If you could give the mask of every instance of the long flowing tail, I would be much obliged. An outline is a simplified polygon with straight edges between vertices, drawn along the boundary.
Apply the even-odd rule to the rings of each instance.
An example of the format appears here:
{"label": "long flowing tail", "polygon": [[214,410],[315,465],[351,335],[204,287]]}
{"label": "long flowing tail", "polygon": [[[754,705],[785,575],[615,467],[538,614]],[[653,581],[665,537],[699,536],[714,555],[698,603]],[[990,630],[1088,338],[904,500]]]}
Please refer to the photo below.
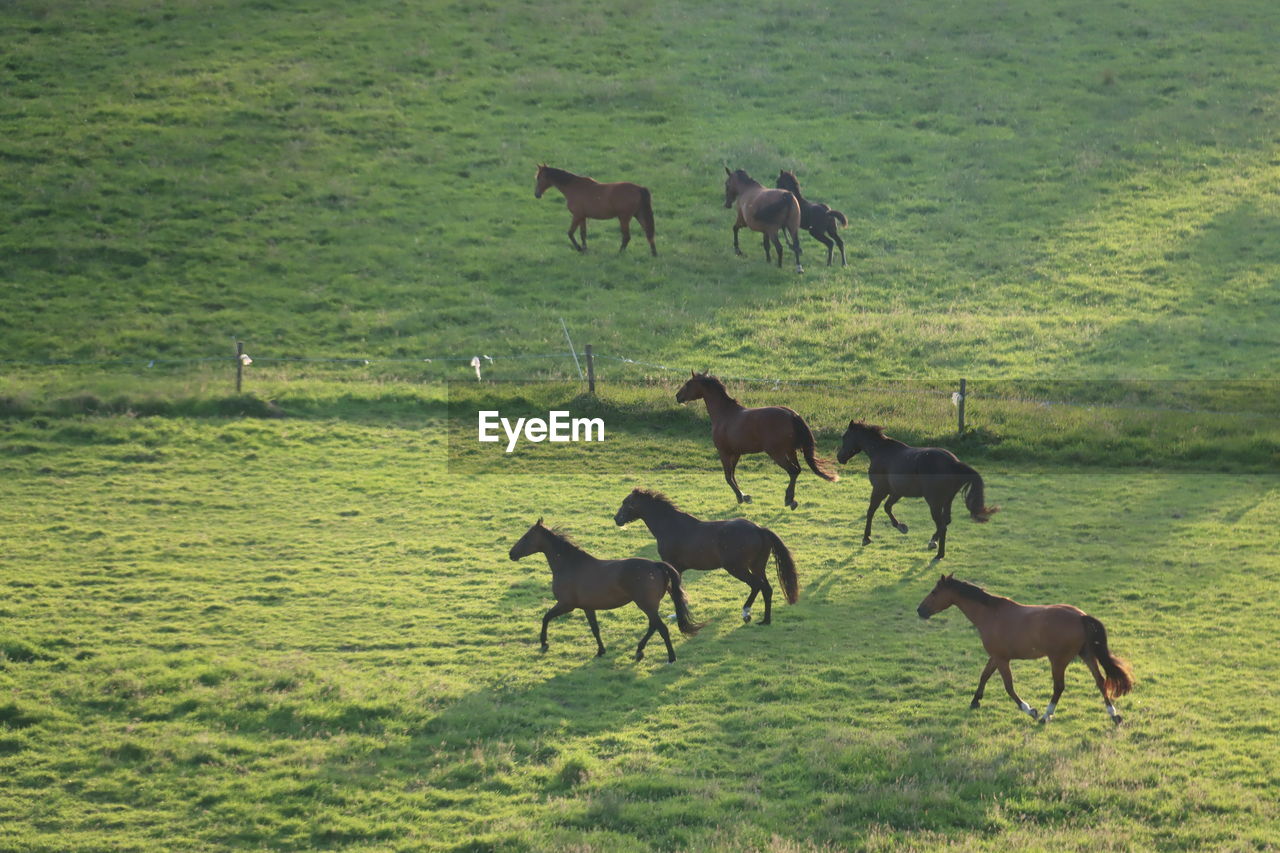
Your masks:
{"label": "long flowing tail", "polygon": [[812,433],[807,424],[799,414],[793,413],[793,425],[796,445],[801,449],[804,457],[811,470],[820,477],[831,482],[839,481],[839,476],[830,469],[828,463],[815,457],[815,441]]}
{"label": "long flowing tail", "polygon": [[703,625],[692,621],[680,573],[668,563],[661,563],[667,574],[670,586],[670,595],[675,607],[678,627],[683,634],[692,636],[698,632]]}
{"label": "long flowing tail", "polygon": [[966,490],[965,503],[973,520],[980,523],[988,522],[992,515],[999,511],[999,506],[987,507],[984,501],[984,483],[977,471],[964,463],[959,463],[966,477],[963,488]]}
{"label": "long flowing tail", "polygon": [[1095,657],[1100,664],[1105,675],[1104,690],[1108,698],[1123,696],[1131,691],[1134,684],[1134,680],[1130,666],[1126,661],[1109,653],[1106,630],[1102,623],[1093,617],[1084,614],[1083,619],[1086,639],[1085,644],[1086,651]]}
{"label": "long flowing tail", "polygon": [[847,217],[840,211],[832,209],[829,212],[830,217],[834,220],[838,222],[841,227],[848,225]]}
{"label": "long flowing tail", "polygon": [[651,200],[651,193],[646,187],[640,187],[641,202],[639,219],[647,237],[652,240],[655,233],[655,220]]}
{"label": "long flowing tail", "polygon": [[792,555],[780,538],[772,531],[766,528],[760,528],[768,539],[775,561],[778,579],[788,603],[793,605],[798,600],[799,588],[798,577]]}

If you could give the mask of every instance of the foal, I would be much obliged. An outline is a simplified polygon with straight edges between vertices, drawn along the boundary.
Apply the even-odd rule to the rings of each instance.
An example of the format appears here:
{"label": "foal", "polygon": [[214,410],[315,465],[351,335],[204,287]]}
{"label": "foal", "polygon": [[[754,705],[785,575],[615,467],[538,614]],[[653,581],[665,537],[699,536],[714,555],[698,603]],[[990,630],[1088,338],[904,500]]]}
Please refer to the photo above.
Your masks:
{"label": "foal", "polygon": [[842,212],[831,208],[825,204],[806,200],[801,194],[797,178],[793,172],[782,169],[775,183],[777,188],[789,191],[796,197],[801,213],[800,227],[808,231],[813,237],[826,246],[828,267],[833,263],[833,244],[839,248],[842,261],[842,267],[846,265],[844,244],[838,232],[839,228],[848,224],[848,220]]}
{"label": "foal", "polygon": [[620,527],[636,519],[642,519],[656,540],[660,557],[679,571],[724,569],[752,589],[742,608],[743,622],[751,621],[751,607],[758,594],[763,594],[765,611],[761,625],[771,625],[772,589],[765,570],[771,552],[774,556],[778,579],[788,603],[793,604],[798,599],[799,585],[794,562],[789,551],[777,535],[770,530],[743,518],[721,521],[703,521],[679,509],[662,493],[636,488],[624,499],[613,520]]}
{"label": "foal", "polygon": [[1134,683],[1129,664],[1109,651],[1106,630],[1100,621],[1071,605],[1024,605],[1007,598],[992,595],[978,586],[944,575],[917,608],[918,615],[924,620],[954,604],[976,627],[989,657],[969,708],[978,709],[986,683],[993,671],[1000,670],[1006,691],[1021,711],[1036,719],[1037,711],[1020,698],[1013,687],[1009,660],[1049,657],[1054,690],[1041,721],[1049,722],[1064,688],[1064,673],[1069,663],[1078,655],[1088,666],[1103,697],[1107,713],[1117,726],[1122,719],[1115,710],[1112,699],[1129,693]]}
{"label": "foal", "polygon": [[514,561],[537,552],[544,553],[552,571],[552,591],[557,601],[544,615],[540,637],[542,652],[548,650],[547,629],[551,619],[579,608],[583,609],[597,644],[597,656],[605,655],[595,611],[618,608],[632,601],[648,616],[648,629],[641,639],[635,653],[635,660],[642,660],[645,646],[656,629],[666,644],[669,663],[676,660],[668,629],[659,614],[659,605],[669,586],[680,630],[687,635],[695,635],[701,626],[692,622],[679,573],[668,564],[636,558],[619,560],[599,560],[586,552],[564,534],[544,526],[540,518],[509,551],[509,558]]}

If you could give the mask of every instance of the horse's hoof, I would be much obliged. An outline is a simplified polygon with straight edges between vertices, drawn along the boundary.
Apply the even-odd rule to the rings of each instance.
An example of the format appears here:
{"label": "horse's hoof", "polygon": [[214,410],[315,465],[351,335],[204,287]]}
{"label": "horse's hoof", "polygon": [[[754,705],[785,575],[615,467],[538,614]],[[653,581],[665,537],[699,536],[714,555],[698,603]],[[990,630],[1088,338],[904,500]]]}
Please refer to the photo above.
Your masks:
{"label": "horse's hoof", "polygon": [[540,650],[542,653],[546,653],[549,649],[549,645],[545,643],[543,645],[542,643]]}
{"label": "horse's hoof", "polygon": [[749,623],[752,618],[750,609],[744,607],[742,613],[742,619],[744,623]]}
{"label": "horse's hoof", "polygon": [[605,655],[607,651],[603,648],[602,648],[597,651],[596,657],[601,657]]}
{"label": "horse's hoof", "polygon": [[1045,724],[1049,723],[1052,719],[1052,715],[1046,715],[1039,718],[1039,724]]}
{"label": "horse's hoof", "polygon": [[864,536],[862,543],[863,546],[867,545],[871,543],[871,537],[867,536]]}
{"label": "horse's hoof", "polygon": [[903,534],[908,534],[908,526],[904,523],[899,523],[895,525],[895,526],[898,531]]}
{"label": "horse's hoof", "polygon": [[791,510],[794,510],[798,508],[798,501],[792,500],[788,505]]}
{"label": "horse's hoof", "polygon": [[969,708],[971,710],[975,710],[979,709],[980,705],[980,700],[975,699],[971,701]]}
{"label": "horse's hoof", "polygon": [[1028,713],[1030,717],[1034,720],[1039,720],[1039,712],[1034,708],[1030,708],[1027,713]]}
{"label": "horse's hoof", "polygon": [[638,651],[635,653],[634,660],[638,662],[642,660],[645,654],[641,651]]}
{"label": "horse's hoof", "polygon": [[771,617],[767,617],[759,623],[757,623],[761,626],[766,626],[771,625]]}
{"label": "horse's hoof", "polygon": [[1115,725],[1119,726],[1122,721],[1122,717],[1118,715],[1112,718]]}
{"label": "horse's hoof", "polygon": [[667,661],[667,665],[669,665],[673,664],[676,660],[675,656],[670,656]]}
{"label": "horse's hoof", "polygon": [[752,499],[751,495],[743,495],[739,502],[742,503],[752,503]]}

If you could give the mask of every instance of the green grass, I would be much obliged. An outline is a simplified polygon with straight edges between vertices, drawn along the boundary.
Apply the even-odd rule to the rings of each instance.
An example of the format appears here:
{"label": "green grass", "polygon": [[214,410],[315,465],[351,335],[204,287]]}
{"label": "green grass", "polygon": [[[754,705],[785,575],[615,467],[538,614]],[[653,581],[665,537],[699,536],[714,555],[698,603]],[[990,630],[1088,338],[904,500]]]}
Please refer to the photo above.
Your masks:
{"label": "green grass", "polygon": [[[452,3],[110,0],[89,6],[18,0],[0,7],[0,801],[0,850],[303,849],[404,850],[1275,849],[1278,845],[1276,734],[1277,369],[1280,191],[1274,51],[1280,20],[1269,2],[1130,2],[1089,9],[1051,0],[1018,5],[644,3],[615,9],[577,0]],[[953,524],[946,570],[1024,602],[1072,602],[1102,619],[1139,678],[1114,730],[1078,664],[1052,726],[1035,727],[994,688],[980,711],[965,710],[984,658],[973,630],[952,610],[922,624],[913,610],[934,582],[924,506],[904,501],[905,538],[879,522],[871,546],[858,545],[868,489],[858,457],[835,485],[804,477],[796,513],[781,510],[783,473],[756,457],[738,471],[755,504],[735,505],[716,465],[703,409],[673,403],[674,384],[691,367],[723,375],[743,402],[798,408],[830,458],[849,418],[876,420],[910,443],[948,445],[981,470],[1000,512],[989,525]],[[745,588],[720,573],[687,577],[700,635],[677,640],[677,664],[629,659],[642,624],[633,608],[600,616],[608,655],[597,661],[580,615],[553,623],[549,653],[537,652],[537,624],[551,600],[545,563],[507,561],[507,548],[540,515],[602,556],[656,556],[646,531],[611,524],[618,503],[633,486],[660,488],[703,518],[744,514],[778,531],[797,556],[803,596],[767,629],[737,619]],[[735,259],[722,186],[726,164],[767,180],[792,167],[807,194],[846,212],[849,267],[828,269],[806,234],[804,276],[765,265],[753,238]],[[661,256],[616,252],[616,227],[592,222],[590,253],[572,253],[560,196],[531,197],[537,162],[652,188]],[[563,407],[606,418],[609,439],[599,447],[525,447],[513,458],[471,440],[480,405],[516,415]],[[601,395],[586,398],[563,329],[595,349]],[[1050,688],[1046,665],[1015,666],[1021,693],[1042,708]],[[968,432],[957,437],[949,393],[968,378]],[[255,360],[236,394],[230,357],[237,338]]]}

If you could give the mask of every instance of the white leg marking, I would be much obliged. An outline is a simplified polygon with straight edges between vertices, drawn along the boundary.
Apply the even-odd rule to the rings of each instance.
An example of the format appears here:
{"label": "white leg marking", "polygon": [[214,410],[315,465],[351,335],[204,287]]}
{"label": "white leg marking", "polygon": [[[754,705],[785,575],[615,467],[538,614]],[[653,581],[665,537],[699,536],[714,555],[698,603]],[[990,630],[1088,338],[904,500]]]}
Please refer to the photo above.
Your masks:
{"label": "white leg marking", "polygon": [[751,615],[751,608],[747,607],[743,607],[742,613],[742,617],[744,621],[750,621]]}
{"label": "white leg marking", "polygon": [[1111,718],[1116,718],[1117,714],[1116,710],[1112,704],[1108,702],[1106,705],[1106,709]]}
{"label": "white leg marking", "polygon": [[1055,703],[1050,702],[1046,708],[1042,719],[1047,722],[1053,715],[1056,707]]}

